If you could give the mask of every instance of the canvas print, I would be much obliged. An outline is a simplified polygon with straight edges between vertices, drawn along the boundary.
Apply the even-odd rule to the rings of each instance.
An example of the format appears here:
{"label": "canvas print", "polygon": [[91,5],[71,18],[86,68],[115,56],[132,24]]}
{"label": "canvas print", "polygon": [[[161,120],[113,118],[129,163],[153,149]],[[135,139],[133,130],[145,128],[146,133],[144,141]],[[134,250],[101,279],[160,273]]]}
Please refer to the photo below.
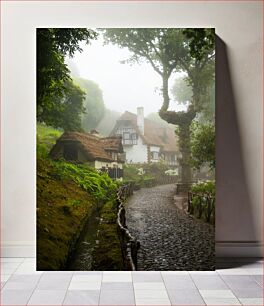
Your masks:
{"label": "canvas print", "polygon": [[206,270],[215,270],[215,238],[214,234],[215,206],[215,31],[211,28],[37,28],[36,32],[37,70],[37,216],[37,269],[43,271],[115,271]]}

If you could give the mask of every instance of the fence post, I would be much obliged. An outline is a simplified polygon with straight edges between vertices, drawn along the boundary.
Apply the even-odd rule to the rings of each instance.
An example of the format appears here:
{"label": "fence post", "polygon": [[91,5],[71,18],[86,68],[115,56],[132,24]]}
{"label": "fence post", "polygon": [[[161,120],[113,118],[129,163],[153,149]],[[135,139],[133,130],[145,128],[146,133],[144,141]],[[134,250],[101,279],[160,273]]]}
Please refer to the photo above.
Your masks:
{"label": "fence post", "polygon": [[136,270],[137,268],[137,252],[140,244],[135,237],[132,236],[127,228],[126,223],[125,209],[123,203],[127,198],[133,192],[132,185],[133,184],[126,184],[128,185],[121,186],[118,191],[117,193],[117,197],[119,204],[118,212],[117,217],[117,222],[119,230],[120,236],[120,241],[122,252],[124,263],[128,270]]}

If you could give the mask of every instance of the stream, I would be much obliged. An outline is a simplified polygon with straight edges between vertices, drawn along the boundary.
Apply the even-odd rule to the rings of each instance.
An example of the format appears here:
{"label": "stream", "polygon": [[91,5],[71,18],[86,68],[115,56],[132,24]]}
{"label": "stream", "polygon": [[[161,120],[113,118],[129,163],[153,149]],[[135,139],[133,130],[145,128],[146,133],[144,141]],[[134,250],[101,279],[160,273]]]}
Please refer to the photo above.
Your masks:
{"label": "stream", "polygon": [[93,256],[93,251],[97,241],[97,229],[99,224],[100,218],[100,212],[96,210],[88,219],[84,227],[77,243],[75,249],[66,269],[70,271],[88,271],[92,270]]}

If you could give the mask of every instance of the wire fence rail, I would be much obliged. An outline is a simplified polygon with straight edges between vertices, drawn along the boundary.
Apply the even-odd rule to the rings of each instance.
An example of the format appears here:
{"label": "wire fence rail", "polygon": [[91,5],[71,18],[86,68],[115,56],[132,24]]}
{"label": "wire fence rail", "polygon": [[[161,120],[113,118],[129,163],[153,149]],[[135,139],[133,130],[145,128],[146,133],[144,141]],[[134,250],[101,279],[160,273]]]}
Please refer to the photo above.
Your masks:
{"label": "wire fence rail", "polygon": [[119,205],[118,207],[117,220],[119,237],[120,237],[121,248],[126,270],[130,270],[134,271],[137,270],[137,256],[138,250],[140,246],[140,242],[130,233],[126,225],[126,213],[124,203],[127,199],[127,198],[133,194],[133,183],[129,183],[120,187],[117,193],[117,200]]}

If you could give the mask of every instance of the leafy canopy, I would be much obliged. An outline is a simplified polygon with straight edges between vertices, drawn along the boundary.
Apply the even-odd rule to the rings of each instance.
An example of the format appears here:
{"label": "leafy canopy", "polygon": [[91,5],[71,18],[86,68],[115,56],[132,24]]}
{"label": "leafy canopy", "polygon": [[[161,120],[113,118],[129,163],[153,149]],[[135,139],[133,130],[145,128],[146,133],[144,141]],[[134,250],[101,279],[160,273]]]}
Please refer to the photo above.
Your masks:
{"label": "leafy canopy", "polygon": [[192,123],[191,146],[191,154],[193,166],[198,169],[204,164],[208,164],[211,168],[211,169],[215,168],[215,129],[214,125],[209,123],[207,124],[201,124],[197,122]]}
{"label": "leafy canopy", "polygon": [[65,89],[61,97],[54,97],[54,102],[56,103],[56,107],[52,108],[43,108],[43,115],[45,118],[45,123],[56,128],[61,128],[67,131],[82,131],[81,114],[85,112],[85,109],[83,105],[83,102],[85,98],[85,93],[80,87],[70,80],[66,80],[64,85]]}
{"label": "leafy canopy", "polygon": [[39,28],[37,31],[37,119],[44,122],[52,120],[49,116],[53,111],[60,111],[60,98],[64,98],[67,92],[71,87],[67,86],[70,79],[69,70],[65,62],[65,57],[67,56],[72,57],[76,51],[81,52],[82,50],[79,44],[82,41],[89,43],[91,39],[95,39],[97,36],[97,32],[83,28]]}
{"label": "leafy canopy", "polygon": [[124,62],[135,63],[135,62],[139,63],[145,60],[150,63],[155,71],[161,75],[166,74],[170,75],[177,66],[180,57],[184,57],[186,52],[183,45],[184,37],[183,33],[181,29],[155,28],[134,28],[130,29],[124,28],[126,29],[108,29],[104,31],[104,36],[106,43],[110,42],[123,48],[127,48],[132,54],[130,58]]}
{"label": "leafy canopy", "polygon": [[[206,95],[208,94],[208,86],[213,81],[214,75],[214,29],[199,29],[201,28],[192,29],[154,28],[149,29],[141,28],[136,28],[134,29],[110,29],[104,30],[104,37],[107,43],[111,42],[123,48],[127,48],[131,53],[131,57],[126,62],[134,63],[144,61],[150,63],[153,68],[162,78],[162,89],[163,103],[159,111],[160,117],[167,122],[178,126],[179,130],[179,145],[182,156],[181,162],[182,170],[181,178],[183,182],[189,182],[191,179],[191,171],[189,163],[190,157],[190,126],[197,114],[203,110]],[[186,72],[188,83],[192,90],[192,97],[188,107],[187,111],[170,111],[169,78],[173,72]]]}
{"label": "leafy canopy", "polygon": [[102,91],[96,83],[92,81],[80,78],[76,78],[75,81],[84,91],[85,93],[85,98],[83,104],[85,111],[82,116],[82,126],[85,131],[88,132],[92,129],[96,128],[96,127],[102,119],[104,116],[105,111],[105,107],[103,99],[103,95]]}

